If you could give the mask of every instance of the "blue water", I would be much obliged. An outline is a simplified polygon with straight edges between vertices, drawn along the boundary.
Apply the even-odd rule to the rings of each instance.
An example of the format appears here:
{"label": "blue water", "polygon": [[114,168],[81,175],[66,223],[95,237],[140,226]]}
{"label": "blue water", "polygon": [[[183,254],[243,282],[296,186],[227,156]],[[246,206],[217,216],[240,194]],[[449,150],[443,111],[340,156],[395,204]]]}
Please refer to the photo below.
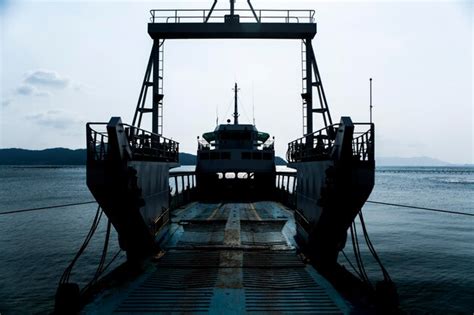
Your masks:
{"label": "blue water", "polygon": [[[451,215],[377,205],[367,204],[363,210],[370,236],[383,262],[398,287],[403,310],[444,314],[448,313],[473,314],[474,307],[474,217]],[[47,313],[53,308],[55,290],[61,274],[81,244],[91,224],[96,207],[92,204],[20,214],[0,215],[0,314]],[[474,213],[474,168],[453,167],[413,168],[382,167],[376,171],[376,185],[371,196],[371,200],[453,210]],[[44,168],[0,167],[0,211],[92,200],[85,184],[85,167]],[[104,220],[85,254],[78,262],[72,280],[85,285],[93,274],[101,252],[105,228]],[[362,248],[369,276],[375,280],[381,277],[376,265]],[[118,251],[117,235],[113,234],[109,254],[114,255]],[[345,251],[350,255],[351,250],[348,243]],[[122,254],[115,265],[124,259]]]}

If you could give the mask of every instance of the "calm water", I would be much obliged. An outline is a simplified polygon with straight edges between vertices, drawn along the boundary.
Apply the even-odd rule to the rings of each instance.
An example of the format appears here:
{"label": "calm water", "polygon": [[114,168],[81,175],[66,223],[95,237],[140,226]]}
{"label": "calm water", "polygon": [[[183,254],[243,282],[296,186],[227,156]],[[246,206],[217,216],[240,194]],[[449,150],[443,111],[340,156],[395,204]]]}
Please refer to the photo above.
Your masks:
{"label": "calm water", "polygon": [[[364,211],[369,234],[384,264],[397,284],[404,309],[441,314],[450,313],[473,314],[474,307],[474,218],[368,204]],[[61,274],[81,244],[91,224],[96,207],[92,204],[30,213],[0,216],[0,313],[7,314],[48,312],[53,308],[55,290]],[[385,168],[378,169],[376,176],[376,186],[370,198],[372,200],[454,210],[474,213],[474,168]],[[92,200],[85,184],[85,167],[49,168],[34,168],[0,167],[0,211]],[[105,227],[103,223],[88,249],[77,265],[71,280],[85,284],[93,274],[101,252]],[[366,256],[369,275],[375,280],[380,277],[375,264]],[[112,256],[118,249],[115,233],[109,252]]]}

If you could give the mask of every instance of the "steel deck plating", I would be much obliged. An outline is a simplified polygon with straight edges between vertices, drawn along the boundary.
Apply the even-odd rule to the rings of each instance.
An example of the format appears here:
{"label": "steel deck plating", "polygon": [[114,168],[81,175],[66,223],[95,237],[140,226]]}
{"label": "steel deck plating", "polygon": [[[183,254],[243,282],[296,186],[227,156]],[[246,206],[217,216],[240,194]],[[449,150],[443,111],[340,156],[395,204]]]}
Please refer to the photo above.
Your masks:
{"label": "steel deck plating", "polygon": [[330,284],[299,256],[293,239],[295,228],[293,213],[277,202],[257,202],[255,203],[227,203],[215,204],[193,203],[172,213],[172,221],[164,256],[154,262],[150,262],[146,272],[132,282],[105,292],[84,309],[85,313],[201,313],[224,314],[266,313],[279,314],[283,313],[340,314],[349,313],[352,307],[332,288]]}

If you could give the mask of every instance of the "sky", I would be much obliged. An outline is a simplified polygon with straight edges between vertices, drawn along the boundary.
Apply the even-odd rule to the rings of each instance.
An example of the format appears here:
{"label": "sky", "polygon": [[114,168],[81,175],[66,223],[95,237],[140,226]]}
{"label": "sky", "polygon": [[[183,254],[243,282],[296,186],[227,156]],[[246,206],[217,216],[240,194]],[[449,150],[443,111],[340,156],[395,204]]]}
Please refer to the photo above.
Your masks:
{"label": "sky", "polygon": [[[473,4],[468,1],[284,1],[252,0],[254,8],[302,8],[316,10],[317,32],[313,44],[333,121],[338,122],[341,116],[351,116],[353,121],[364,122],[369,121],[369,77],[373,78],[374,121],[376,125],[376,156],[393,156],[404,157],[427,156],[453,163],[474,163],[473,58]],[[108,121],[111,116],[120,116],[124,122],[131,123],[152,44],[147,29],[151,9],[172,8],[209,8],[212,1],[47,1],[22,1],[0,0],[0,147],[38,149],[54,147],[85,148],[85,123],[89,121]],[[256,121],[257,128],[275,136],[277,154],[284,157],[288,142],[302,136],[301,74],[300,42],[295,40],[170,40],[165,43],[164,84],[164,136],[178,141],[182,152],[194,153],[197,148],[196,137],[215,128],[216,118],[222,123],[231,118],[234,81],[240,85],[240,123]],[[237,0],[236,7],[246,8],[246,0]],[[324,127],[315,115],[315,130]],[[227,9],[228,1],[220,0],[218,6]]]}

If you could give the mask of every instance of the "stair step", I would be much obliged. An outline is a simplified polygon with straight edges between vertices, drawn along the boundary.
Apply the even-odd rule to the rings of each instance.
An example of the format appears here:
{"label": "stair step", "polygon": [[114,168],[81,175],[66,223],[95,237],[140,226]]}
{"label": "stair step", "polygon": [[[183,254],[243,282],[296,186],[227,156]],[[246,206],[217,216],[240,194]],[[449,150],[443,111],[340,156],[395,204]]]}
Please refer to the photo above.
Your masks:
{"label": "stair step", "polygon": [[153,111],[153,109],[151,108],[139,108],[138,111],[142,113],[154,112]]}
{"label": "stair step", "polygon": [[313,109],[313,112],[319,113],[323,113],[327,112],[327,109],[325,108],[315,108],[317,109]]}

